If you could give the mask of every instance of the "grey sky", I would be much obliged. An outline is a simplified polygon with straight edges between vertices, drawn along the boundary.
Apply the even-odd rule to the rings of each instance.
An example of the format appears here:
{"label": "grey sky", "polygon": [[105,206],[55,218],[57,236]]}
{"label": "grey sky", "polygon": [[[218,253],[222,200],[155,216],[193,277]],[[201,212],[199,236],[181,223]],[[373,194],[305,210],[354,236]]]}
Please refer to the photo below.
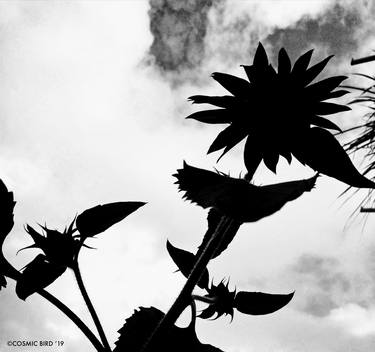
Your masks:
{"label": "grey sky", "polygon": [[[18,249],[31,243],[23,229],[25,222],[34,225],[39,222],[61,229],[79,212],[96,204],[122,200],[148,201],[147,205],[91,242],[99,250],[82,252],[82,270],[89,291],[112,343],[117,339],[117,331],[136,307],[153,305],[166,312],[184,281],[167,255],[165,244],[167,238],[177,246],[191,251],[198,245],[205,230],[206,212],[182,200],[171,175],[181,166],[184,159],[194,165],[211,169],[215,167],[235,175],[244,170],[241,154],[242,144],[216,166],[216,155],[205,156],[206,151],[219,129],[214,126],[205,127],[183,118],[194,110],[185,99],[192,94],[221,93],[221,89],[209,76],[214,71],[223,71],[238,75],[243,74],[239,65],[249,63],[259,40],[264,42],[268,50],[276,52],[282,43],[296,54],[312,47],[316,48],[315,60],[326,54],[339,54],[332,62],[332,68],[345,74],[354,71],[349,65],[350,57],[370,54],[375,47],[375,38],[371,25],[371,1],[229,1],[207,2],[204,11],[196,14],[194,2],[185,2],[192,17],[204,27],[182,45],[177,37],[169,38],[161,23],[170,21],[180,28],[185,40],[189,13],[181,19],[178,11],[160,1],[135,1],[0,2],[0,97],[0,176],[14,193],[17,200],[14,229],[6,243],[8,257],[20,269],[38,253],[31,250],[15,255]],[[346,188],[343,184],[327,177],[320,177],[315,190],[288,205],[275,215],[254,224],[243,226],[228,250],[209,265],[216,281],[230,276],[232,288],[247,290],[286,293],[296,290],[296,296],[286,308],[270,316],[254,317],[236,314],[232,324],[225,318],[214,322],[198,321],[198,333],[202,341],[215,345],[227,352],[253,351],[262,352],[366,352],[375,347],[374,222],[371,218],[362,233],[359,222],[343,232],[345,223],[356,202],[341,207],[337,195]],[[91,351],[91,347],[70,322],[40,297],[32,296],[23,303],[14,295],[14,284],[10,282],[7,289],[0,291],[0,351],[14,351],[3,344],[7,339],[30,338],[60,339],[66,341],[60,352]],[[88,322],[88,317],[71,274],[67,273],[47,289],[68,304]],[[313,172],[294,161],[290,167],[282,161],[277,177],[263,168],[257,177],[258,184],[310,176]],[[154,47],[163,47],[163,40],[172,45],[173,66],[162,64],[165,59]],[[360,114],[355,111],[335,119],[341,127]],[[356,16],[355,24],[349,34],[342,24],[347,15]],[[369,64],[363,69],[373,73],[375,65]],[[314,23],[312,32],[305,23]],[[155,27],[150,31],[151,19]]]}

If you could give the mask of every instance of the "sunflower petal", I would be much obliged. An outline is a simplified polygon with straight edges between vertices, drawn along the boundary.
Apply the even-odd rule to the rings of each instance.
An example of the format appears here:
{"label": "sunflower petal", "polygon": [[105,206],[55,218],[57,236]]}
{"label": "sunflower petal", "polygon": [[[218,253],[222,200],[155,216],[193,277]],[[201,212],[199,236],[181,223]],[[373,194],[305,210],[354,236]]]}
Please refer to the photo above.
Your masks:
{"label": "sunflower petal", "polygon": [[313,84],[305,88],[306,93],[311,96],[315,97],[316,99],[323,100],[328,93],[329,93],[342,83],[348,77],[344,76],[333,76]]}
{"label": "sunflower petal", "polygon": [[231,123],[233,119],[233,113],[231,113],[226,109],[214,109],[210,110],[205,110],[196,112],[186,117],[186,119],[193,119],[203,123],[214,124],[220,124]]}
{"label": "sunflower petal", "polygon": [[292,159],[292,157],[291,152],[287,151],[280,151],[280,155],[286,159],[289,165],[290,163],[291,165]]}
{"label": "sunflower petal", "polygon": [[327,115],[334,114],[339,112],[350,111],[351,109],[349,106],[338,104],[326,102],[319,102],[314,109],[314,113],[317,115]]}
{"label": "sunflower petal", "polygon": [[344,90],[336,90],[338,91],[333,91],[328,94],[326,98],[326,99],[330,99],[337,98],[341,97],[351,92]]}
{"label": "sunflower petal", "polygon": [[212,75],[213,78],[226,89],[232,94],[235,96],[244,97],[248,97],[249,93],[251,89],[251,84],[247,81],[246,80],[229,74],[217,72],[214,72]]}
{"label": "sunflower petal", "polygon": [[299,57],[296,61],[294,65],[292,70],[292,74],[295,75],[300,76],[298,75],[303,75],[304,73],[307,69],[310,62],[313,51],[313,49],[311,49]]}
{"label": "sunflower petal", "polygon": [[193,95],[195,96],[191,96],[187,99],[190,101],[194,104],[209,104],[224,108],[228,108],[233,107],[236,103],[236,98],[232,96],[211,96],[197,95]]}
{"label": "sunflower petal", "polygon": [[312,82],[323,70],[327,64],[334,55],[330,55],[332,56],[329,56],[320,62],[309,68],[306,71],[303,78],[303,85],[305,86]]}
{"label": "sunflower petal", "polygon": [[246,74],[250,82],[255,82],[256,80],[256,71],[254,66],[252,65],[241,65],[245,71]]}
{"label": "sunflower petal", "polygon": [[277,164],[279,160],[279,154],[275,152],[273,153],[265,153],[263,157],[263,161],[267,168],[276,174],[276,170]]}
{"label": "sunflower petal", "polygon": [[278,73],[282,75],[286,75],[290,73],[291,71],[291,62],[289,57],[285,49],[283,48],[281,48],[278,55]]}
{"label": "sunflower petal", "polygon": [[226,128],[222,131],[219,134],[209,148],[208,154],[219,150],[226,147],[224,154],[238,143],[244,138],[245,138],[247,133],[244,133],[243,129],[235,124],[231,124]]}
{"label": "sunflower petal", "polygon": [[310,122],[312,124],[319,127],[336,130],[340,132],[342,132],[341,128],[331,121],[327,119],[320,116],[312,116]]}
{"label": "sunflower petal", "polygon": [[232,132],[233,133],[230,140],[227,144],[224,150],[218,159],[217,162],[231,149],[245,138],[248,134],[248,132],[246,130],[239,128],[235,129],[233,129]]}
{"label": "sunflower petal", "polygon": [[248,176],[247,174],[248,179],[251,179],[263,158],[263,153],[259,148],[258,144],[253,136],[249,136],[246,141],[244,151],[244,162],[247,170]]}
{"label": "sunflower petal", "polygon": [[268,58],[265,50],[260,41],[254,56],[253,65],[257,67],[264,67],[268,66]]}

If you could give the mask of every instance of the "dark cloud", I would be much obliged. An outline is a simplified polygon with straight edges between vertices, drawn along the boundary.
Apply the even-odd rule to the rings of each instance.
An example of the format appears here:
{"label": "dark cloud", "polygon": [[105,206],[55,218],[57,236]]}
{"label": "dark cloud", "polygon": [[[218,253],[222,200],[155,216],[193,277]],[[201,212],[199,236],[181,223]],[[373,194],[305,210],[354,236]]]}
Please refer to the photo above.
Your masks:
{"label": "dark cloud", "polygon": [[357,7],[336,3],[326,11],[315,18],[306,15],[291,26],[284,28],[276,28],[266,39],[271,45],[277,48],[285,47],[294,59],[307,49],[317,46],[322,47],[327,53],[339,56],[352,56],[361,44],[358,37],[358,31],[366,25],[363,14],[365,4],[358,0]]}
{"label": "dark cloud", "polygon": [[337,258],[308,254],[304,254],[298,258],[297,262],[291,267],[291,275],[295,277],[297,282],[299,282],[304,292],[301,294],[303,301],[300,306],[301,310],[310,314],[321,317],[329,315],[331,310],[339,307],[345,304],[354,303],[363,307],[367,307],[373,303],[375,285],[371,276],[371,272],[365,267],[369,265],[367,261],[365,266],[350,270]]}
{"label": "dark cloud", "polygon": [[207,15],[208,11],[212,5],[212,0],[189,0],[185,1],[165,0],[149,0],[150,8],[149,12],[150,22],[150,27],[153,37],[153,41],[150,50],[150,55],[153,57],[155,65],[164,71],[177,71],[188,68],[193,68],[199,65],[203,59],[205,50],[204,43],[208,20]]}

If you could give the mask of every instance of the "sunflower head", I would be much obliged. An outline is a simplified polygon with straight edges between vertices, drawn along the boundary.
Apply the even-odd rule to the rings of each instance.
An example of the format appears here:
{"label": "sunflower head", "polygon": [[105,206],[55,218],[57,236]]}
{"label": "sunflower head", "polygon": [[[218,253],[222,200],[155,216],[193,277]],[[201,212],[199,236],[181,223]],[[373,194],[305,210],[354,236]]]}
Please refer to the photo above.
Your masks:
{"label": "sunflower head", "polygon": [[211,284],[211,287],[208,288],[208,293],[205,297],[212,299],[213,301],[209,306],[200,313],[199,317],[205,319],[212,318],[216,313],[216,317],[214,319],[220,318],[223,314],[227,315],[229,314],[233,320],[234,308],[233,310],[236,291],[230,291],[228,287],[229,281],[225,284],[223,279],[218,285]]}
{"label": "sunflower head", "polygon": [[308,51],[298,58],[293,66],[286,50],[282,48],[279,52],[277,70],[270,64],[264,48],[260,42],[251,65],[243,65],[248,80],[224,73],[215,72],[211,76],[226,89],[231,95],[219,96],[211,96],[195,95],[188,98],[195,104],[207,103],[218,107],[218,109],[198,111],[186,117],[205,123],[214,124],[230,124],[217,137],[209,148],[208,153],[223,150],[221,157],[243,139],[247,138],[247,144],[245,148],[245,163],[251,176],[259,164],[263,160],[267,167],[275,172],[280,155],[291,161],[293,150],[312,126],[316,126],[326,129],[341,130],[338,126],[323,116],[349,110],[348,106],[326,102],[326,100],[341,97],[349,92],[342,90],[335,90],[347,76],[330,77],[316,83],[311,83],[322,71],[332,57],[330,56],[318,63],[309,67],[313,50]]}
{"label": "sunflower head", "polygon": [[80,246],[80,242],[78,236],[74,236],[75,229],[73,229],[74,220],[69,227],[62,232],[56,230],[50,229],[45,226],[41,226],[44,233],[41,234],[29,225],[24,226],[26,231],[34,240],[33,244],[22,249],[31,248],[38,248],[42,250],[49,261],[56,264],[64,266],[71,266],[73,261],[79,250]]}

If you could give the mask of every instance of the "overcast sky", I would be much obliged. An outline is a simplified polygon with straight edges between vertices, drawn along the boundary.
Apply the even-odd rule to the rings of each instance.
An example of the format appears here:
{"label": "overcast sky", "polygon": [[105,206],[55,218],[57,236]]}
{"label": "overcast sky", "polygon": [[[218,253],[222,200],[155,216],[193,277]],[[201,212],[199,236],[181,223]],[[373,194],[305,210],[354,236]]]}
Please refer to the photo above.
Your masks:
{"label": "overcast sky", "polygon": [[[314,61],[332,53],[331,73],[375,72],[374,63],[355,68],[350,66],[350,58],[371,54],[375,48],[374,7],[371,1],[296,1],[219,1],[129,0],[125,1],[0,1],[0,175],[17,200],[14,229],[6,242],[6,256],[20,269],[39,252],[31,250],[15,255],[18,249],[32,243],[23,230],[24,224],[46,223],[50,227],[62,230],[79,212],[101,203],[131,200],[147,201],[147,205],[90,242],[97,250],[84,250],[81,256],[81,268],[87,287],[112,344],[118,339],[117,331],[138,306],[152,306],[167,311],[185,281],[168,256],[165,246],[167,238],[177,246],[192,251],[199,245],[206,228],[206,211],[183,201],[171,176],[184,160],[196,166],[238,174],[243,171],[242,144],[216,164],[217,155],[206,156],[206,151],[221,127],[205,126],[183,118],[195,110],[185,99],[192,94],[223,94],[224,90],[209,77],[212,72],[221,71],[243,76],[239,64],[250,64],[258,42],[262,40],[272,59],[283,45],[294,59],[305,50],[315,48]],[[275,314],[260,317],[248,316],[236,312],[232,324],[228,316],[214,322],[198,320],[197,332],[201,341],[212,344],[227,352],[366,352],[375,348],[375,223],[370,217],[364,230],[360,219],[345,228],[349,216],[357,204],[355,199],[341,207],[343,199],[336,199],[346,186],[329,177],[320,177],[315,190],[288,205],[275,215],[253,224],[244,225],[227,251],[209,265],[215,282],[230,276],[231,288],[274,293],[297,292],[289,305]],[[16,298],[13,281],[0,293],[0,351],[24,351],[6,347],[5,341],[16,339],[46,339],[66,341],[56,352],[92,351],[91,345],[76,327],[46,301],[34,294],[24,302]],[[48,288],[89,323],[89,318],[71,273],[67,272]],[[311,176],[314,172],[294,161],[290,167],[282,160],[276,176],[262,167],[256,178],[258,185]],[[352,125],[365,110],[357,107],[351,112],[335,117],[335,122],[344,127]]]}

